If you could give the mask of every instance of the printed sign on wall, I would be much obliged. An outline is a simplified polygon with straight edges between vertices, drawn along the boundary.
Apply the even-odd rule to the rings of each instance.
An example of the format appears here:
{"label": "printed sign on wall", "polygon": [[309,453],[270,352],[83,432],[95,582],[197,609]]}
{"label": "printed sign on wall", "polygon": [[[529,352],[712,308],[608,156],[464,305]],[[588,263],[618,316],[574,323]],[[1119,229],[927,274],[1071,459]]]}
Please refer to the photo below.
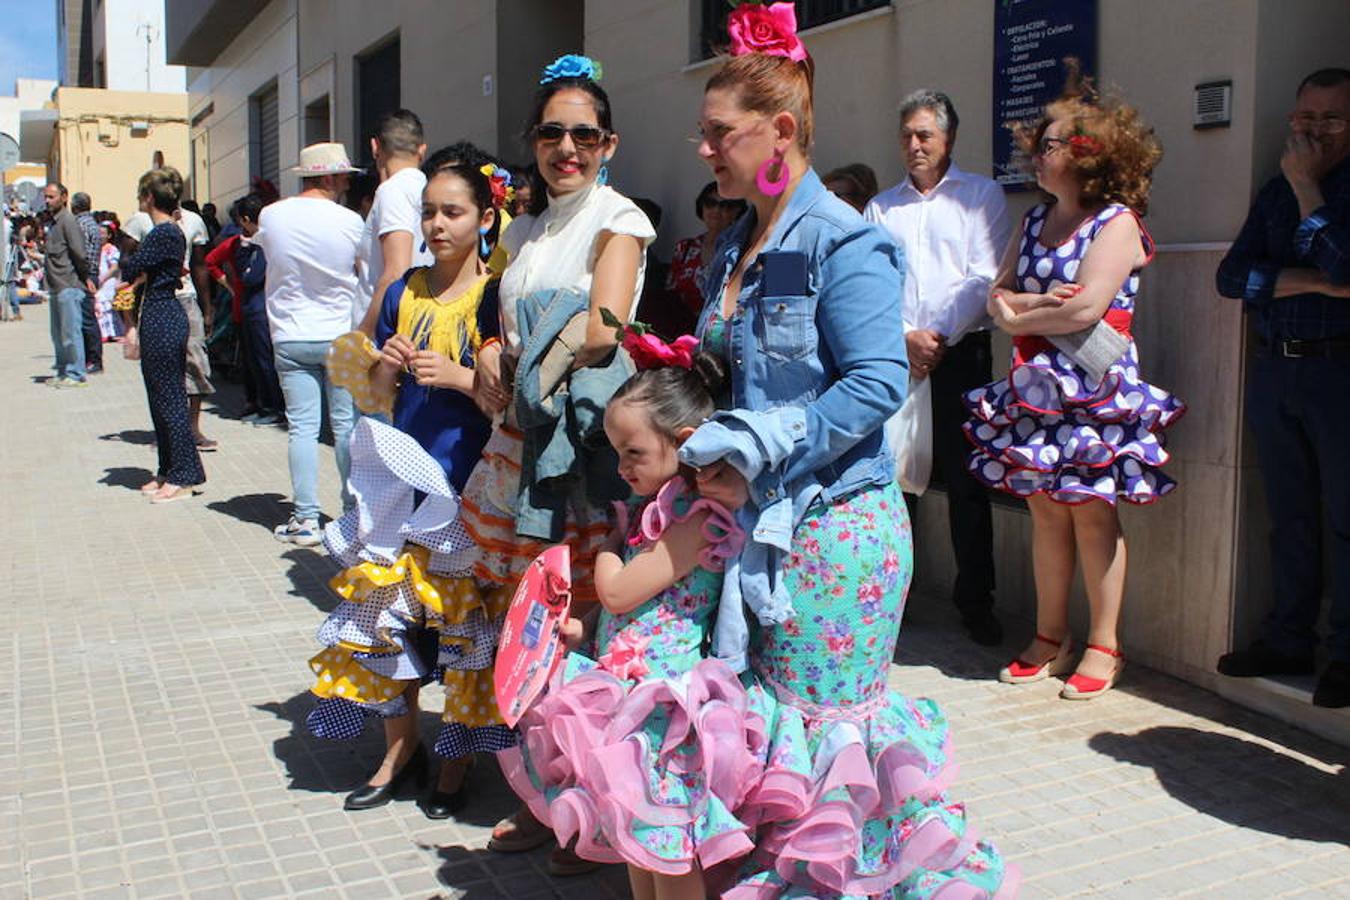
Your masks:
{"label": "printed sign on wall", "polygon": [[1097,0],[995,0],[993,91],[993,177],[1008,190],[1023,190],[1035,183],[1022,151],[1015,146],[1010,125],[1036,119],[1045,105],[1059,95],[1064,85],[1064,57],[1077,57],[1085,74],[1095,74],[1097,61]]}

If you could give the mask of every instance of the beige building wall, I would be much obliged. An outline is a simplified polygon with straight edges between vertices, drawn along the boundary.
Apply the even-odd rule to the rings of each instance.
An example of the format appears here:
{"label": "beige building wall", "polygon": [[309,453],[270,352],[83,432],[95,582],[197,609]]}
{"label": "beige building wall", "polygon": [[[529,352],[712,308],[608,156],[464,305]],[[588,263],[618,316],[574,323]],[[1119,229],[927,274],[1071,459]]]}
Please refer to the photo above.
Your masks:
{"label": "beige building wall", "polygon": [[49,170],[73,192],[82,190],[90,195],[94,209],[114,209],[123,220],[137,211],[136,186],[141,175],[151,167],[156,152],[162,153],[165,163],[185,173],[189,170],[187,95],[157,94],[63,87],[57,90],[56,103],[59,117]]}
{"label": "beige building wall", "polygon": [[[1345,64],[1350,31],[1344,0],[1140,0],[1130,3],[1099,0],[1099,78],[1140,108],[1165,145],[1147,224],[1161,249],[1146,272],[1135,329],[1147,379],[1173,390],[1190,404],[1190,414],[1170,432],[1171,468],[1182,488],[1156,506],[1122,511],[1131,548],[1123,641],[1132,659],[1217,687],[1211,666],[1235,634],[1244,639],[1263,602],[1264,525],[1240,415],[1246,338],[1240,305],[1216,296],[1213,274],[1260,184],[1273,173],[1294,88],[1304,73],[1320,66]],[[816,169],[858,161],[874,166],[884,187],[904,176],[896,144],[896,107],[906,92],[925,85],[949,92],[963,117],[955,155],[963,168],[988,175],[991,166],[993,5],[985,0],[897,0],[892,6],[804,32],[803,37],[816,62]],[[717,64],[691,61],[698,28],[698,5],[647,0],[587,0],[586,52],[603,62],[621,145],[612,167],[619,190],[656,199],[667,215],[657,249],[668,252],[674,240],[699,231],[691,201],[709,175],[692,145],[702,88]],[[1000,607],[1029,621],[1034,615],[1029,518],[1022,508],[999,506],[995,522]],[[944,604],[954,576],[942,493],[934,490],[922,499],[916,537],[917,593]],[[1195,130],[1192,126],[1194,85],[1226,77],[1234,82],[1233,120],[1230,128]],[[1009,195],[1015,217],[1036,200],[1031,192]],[[1077,629],[1085,628],[1086,606],[1081,593],[1075,604]],[[997,340],[996,365],[1007,359],[1007,342]]]}
{"label": "beige building wall", "polygon": [[381,4],[380,16],[363,15],[363,0],[300,0],[300,42],[301,104],[306,106],[329,95],[333,133],[355,158],[365,154],[357,144],[370,136],[357,134],[358,57],[396,37],[400,44],[400,103],[423,119],[429,151],[464,138],[511,162],[525,162],[526,152],[519,139],[542,66],[563,53],[581,51],[583,0],[458,0],[453,5],[429,0],[391,0]]}
{"label": "beige building wall", "polygon": [[198,174],[192,192],[200,202],[214,201],[221,210],[250,190],[250,98],[274,81],[278,88],[281,173],[278,186],[284,196],[298,191],[298,178],[285,171],[298,163],[300,134],[296,0],[272,0],[209,67],[189,69],[189,92],[193,123],[192,140]]}

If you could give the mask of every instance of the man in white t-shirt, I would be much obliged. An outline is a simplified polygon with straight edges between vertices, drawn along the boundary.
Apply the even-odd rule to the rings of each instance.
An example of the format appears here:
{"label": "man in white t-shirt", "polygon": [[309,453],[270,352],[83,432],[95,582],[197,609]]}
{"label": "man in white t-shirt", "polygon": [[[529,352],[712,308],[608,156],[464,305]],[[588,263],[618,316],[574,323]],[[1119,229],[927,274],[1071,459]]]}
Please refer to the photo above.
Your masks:
{"label": "man in white t-shirt", "polygon": [[336,202],[347,189],[351,173],[362,171],[352,166],[341,143],[322,143],[303,148],[299,165],[291,170],[303,176],[301,193],[263,208],[254,240],[267,256],[265,297],[276,368],[286,403],[289,464],[293,493],[293,512],[289,521],[273,530],[278,540],[307,547],[320,543],[317,480],[317,447],[325,392],[345,508],[352,504],[346,485],[349,463],[348,440],[355,416],[351,394],[328,381],[326,357],[333,339],[350,331],[358,289],[357,258],[364,225],[359,215]]}
{"label": "man in white t-shirt", "polygon": [[360,254],[360,286],[352,325],[373,336],[385,290],[413,266],[429,265],[435,260],[426,248],[421,229],[422,194],[427,180],[420,168],[426,152],[422,123],[415,113],[400,108],[382,118],[371,141],[371,149],[380,181],[365,224]]}
{"label": "man in white t-shirt", "polygon": [[904,99],[900,111],[900,141],[907,171],[905,180],[876,196],[865,208],[864,217],[883,226],[904,249],[906,265],[902,306],[908,358],[913,379],[931,379],[932,464],[945,483],[950,534],[958,571],[952,598],[973,641],[990,647],[1000,643],[1004,632],[994,610],[995,579],[991,508],[988,493],[966,470],[970,447],[960,426],[969,416],[962,399],[966,392],[991,381],[991,347],[985,305],[1010,231],[1002,188],[989,178],[960,170],[951,159],[959,124],[956,110],[945,93],[919,89]]}

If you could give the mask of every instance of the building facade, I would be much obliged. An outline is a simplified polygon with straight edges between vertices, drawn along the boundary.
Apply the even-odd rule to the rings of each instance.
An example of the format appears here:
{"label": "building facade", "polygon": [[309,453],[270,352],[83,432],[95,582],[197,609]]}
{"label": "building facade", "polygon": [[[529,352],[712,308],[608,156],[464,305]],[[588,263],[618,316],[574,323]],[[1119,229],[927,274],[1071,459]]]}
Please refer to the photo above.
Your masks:
{"label": "building facade", "polygon": [[[1147,223],[1160,252],[1145,273],[1134,329],[1148,378],[1187,400],[1191,414],[1171,432],[1172,471],[1182,488],[1157,506],[1122,511],[1131,552],[1123,637],[1129,657],[1350,742],[1350,720],[1342,713],[1316,709],[1288,685],[1219,678],[1212,669],[1220,653],[1249,641],[1270,591],[1261,490],[1241,415],[1248,340],[1240,305],[1216,296],[1213,274],[1259,186],[1275,172],[1295,86],[1313,68],[1345,64],[1350,28],[1343,0],[1142,0],[1097,3],[1096,74],[1140,108],[1166,146]],[[193,141],[206,143],[193,171],[208,173],[210,197],[222,205],[247,189],[247,177],[275,153],[281,167],[294,165],[300,146],[327,135],[342,140],[357,159],[378,113],[402,105],[420,113],[432,146],[467,137],[511,161],[525,161],[522,131],[539,68],[559,53],[580,50],[602,61],[621,145],[611,166],[612,182],[625,193],[654,199],[668,214],[656,249],[667,253],[676,239],[699,231],[691,202],[709,175],[692,145],[703,86],[718,62],[705,58],[725,3],[708,0],[458,0],[454,4],[388,0],[375,7],[357,0],[277,0],[228,4],[190,0],[171,6],[168,24],[170,60],[204,68],[192,78]],[[817,0],[798,4],[806,43],[816,62],[816,164],[820,170],[865,161],[887,186],[903,177],[895,109],[903,96],[921,85],[945,90],[962,113],[955,158],[967,171],[992,172],[995,4],[985,0]],[[1026,509],[1011,503],[996,507],[999,606],[1011,616],[1030,621],[1035,610]],[[941,490],[923,497],[916,533],[916,603],[944,603],[953,574]],[[1226,128],[1195,128],[1197,86],[1231,81],[1231,120]],[[279,96],[275,150],[264,144],[271,122],[256,122],[243,111],[274,82]],[[1010,194],[1014,216],[1031,206],[1034,193]],[[1083,628],[1087,605],[1079,598],[1077,628]],[[243,26],[221,24],[236,12]]]}
{"label": "building facade", "polygon": [[165,49],[165,1],[161,0],[57,0],[60,82],[62,86],[104,88],[121,91],[140,91],[162,93],[182,93],[186,87],[186,71],[184,67],[167,63]]}

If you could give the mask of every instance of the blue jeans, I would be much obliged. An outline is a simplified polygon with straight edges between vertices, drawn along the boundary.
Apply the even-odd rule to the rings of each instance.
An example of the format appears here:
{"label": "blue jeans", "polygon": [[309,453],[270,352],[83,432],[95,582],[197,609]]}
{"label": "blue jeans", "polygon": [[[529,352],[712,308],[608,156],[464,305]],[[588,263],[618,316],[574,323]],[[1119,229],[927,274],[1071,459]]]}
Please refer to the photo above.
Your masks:
{"label": "blue jeans", "polygon": [[326,392],[329,408],[329,424],[333,434],[336,459],[342,487],[343,510],[350,508],[353,501],[346,485],[350,467],[349,437],[354,424],[354,406],[350,393],[329,381],[326,369],[326,360],[331,341],[290,341],[274,343],[275,364],[285,402],[288,427],[288,458],[293,494],[293,513],[297,519],[317,519],[320,511],[317,493],[317,448],[321,424],[323,399]]}
{"label": "blue jeans", "polygon": [[82,381],[86,379],[86,365],[83,329],[83,308],[86,292],[83,288],[64,288],[55,293],[49,300],[50,326],[55,358],[56,378],[66,378]]}

